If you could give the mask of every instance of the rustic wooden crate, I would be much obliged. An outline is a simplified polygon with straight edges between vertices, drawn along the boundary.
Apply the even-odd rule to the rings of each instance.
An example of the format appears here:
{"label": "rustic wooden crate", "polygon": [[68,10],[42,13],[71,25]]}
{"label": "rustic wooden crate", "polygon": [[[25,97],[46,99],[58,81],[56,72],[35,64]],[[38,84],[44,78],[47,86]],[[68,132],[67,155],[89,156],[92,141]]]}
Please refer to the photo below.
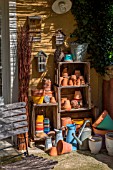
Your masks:
{"label": "rustic wooden crate", "polygon": [[74,74],[75,70],[80,70],[81,74],[81,76],[82,74],[84,78],[87,85],[91,84],[90,83],[90,63],[88,62],[59,62],[56,69],[55,78],[55,84],[59,86],[59,87],[61,86],[60,83],[60,77],[62,77],[62,72],[65,67],[69,68],[68,69],[68,75],[70,76]]}
{"label": "rustic wooden crate", "polygon": [[72,107],[71,111],[82,111],[91,109],[91,91],[90,86],[82,87],[73,87],[75,86],[71,87],[70,86],[68,87],[58,87],[56,86],[54,87],[56,100],[58,101],[58,108],[59,112],[66,112],[66,111],[61,109],[61,98],[65,98],[65,97],[70,100],[73,100],[74,99],[74,95],[75,91],[76,91],[80,90],[82,94],[83,100],[82,98],[83,102],[83,106],[82,108],[74,109]]}

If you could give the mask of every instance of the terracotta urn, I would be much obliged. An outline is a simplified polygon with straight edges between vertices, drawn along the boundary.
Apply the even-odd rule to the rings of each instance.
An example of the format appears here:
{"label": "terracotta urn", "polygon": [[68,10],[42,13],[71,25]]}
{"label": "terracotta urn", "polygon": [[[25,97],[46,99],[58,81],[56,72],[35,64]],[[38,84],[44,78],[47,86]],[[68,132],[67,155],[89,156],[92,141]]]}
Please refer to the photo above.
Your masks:
{"label": "terracotta urn", "polygon": [[62,86],[67,86],[68,84],[68,78],[64,77],[62,81]]}
{"label": "terracotta urn", "polygon": [[73,86],[73,81],[74,80],[70,79],[68,84],[71,86]]}
{"label": "terracotta urn", "polygon": [[75,99],[82,99],[82,96],[81,91],[75,91],[74,98]]}
{"label": "terracotta urn", "polygon": [[64,103],[64,107],[62,107],[66,110],[71,110],[71,107],[70,100],[66,100]]}
{"label": "terracotta urn", "polygon": [[50,103],[56,103],[55,97],[51,97],[50,99]]}
{"label": "terracotta urn", "polygon": [[78,77],[82,75],[81,74],[80,70],[75,70],[75,74],[77,78],[80,78]]}

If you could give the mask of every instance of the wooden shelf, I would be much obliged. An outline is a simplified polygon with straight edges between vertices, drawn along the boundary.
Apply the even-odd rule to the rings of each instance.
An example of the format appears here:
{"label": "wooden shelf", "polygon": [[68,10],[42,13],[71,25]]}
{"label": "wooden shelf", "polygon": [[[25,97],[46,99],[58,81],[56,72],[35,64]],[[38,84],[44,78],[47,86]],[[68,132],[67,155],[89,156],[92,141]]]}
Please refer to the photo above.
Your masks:
{"label": "wooden shelf", "polygon": [[59,110],[59,112],[71,112],[84,111],[90,110],[92,108],[87,108],[83,107],[83,108],[74,109],[74,108],[70,110]]}
{"label": "wooden shelf", "polygon": [[48,103],[36,104],[34,102],[33,106],[40,107],[46,106],[44,107],[49,106],[58,106],[58,103]]}
{"label": "wooden shelf", "polygon": [[77,85],[75,86],[61,86],[58,88],[77,88],[84,87],[88,87],[90,85],[87,84],[78,86]]}

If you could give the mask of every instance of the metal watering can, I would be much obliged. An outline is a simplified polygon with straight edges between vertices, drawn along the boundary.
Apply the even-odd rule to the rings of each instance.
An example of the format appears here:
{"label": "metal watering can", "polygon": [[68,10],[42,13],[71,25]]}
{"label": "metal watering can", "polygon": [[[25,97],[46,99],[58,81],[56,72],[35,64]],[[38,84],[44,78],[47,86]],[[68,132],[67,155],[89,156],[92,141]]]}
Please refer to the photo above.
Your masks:
{"label": "metal watering can", "polygon": [[59,140],[63,140],[62,128],[60,129],[54,129],[55,133],[56,133],[55,138],[55,144],[56,146]]}
{"label": "metal watering can", "polygon": [[[72,144],[72,148],[73,150],[77,150],[77,142],[78,142],[80,147],[79,148],[79,149],[84,150],[88,149],[84,146],[83,147],[83,142],[91,136],[91,128],[85,128],[86,124],[90,122],[90,120],[86,120],[79,132],[78,138],[75,133],[76,131],[76,125],[74,124],[69,124],[67,125],[68,131],[66,139],[66,143],[67,142]],[[88,144],[88,141],[87,142]]]}
{"label": "metal watering can", "polygon": [[76,139],[79,144],[79,149],[82,150],[87,150],[89,148],[88,143],[88,139],[91,135],[92,131],[90,127],[85,127],[87,123],[90,123],[90,120],[86,120],[82,127],[83,128],[80,128],[78,137],[74,134],[72,134],[75,139]]}

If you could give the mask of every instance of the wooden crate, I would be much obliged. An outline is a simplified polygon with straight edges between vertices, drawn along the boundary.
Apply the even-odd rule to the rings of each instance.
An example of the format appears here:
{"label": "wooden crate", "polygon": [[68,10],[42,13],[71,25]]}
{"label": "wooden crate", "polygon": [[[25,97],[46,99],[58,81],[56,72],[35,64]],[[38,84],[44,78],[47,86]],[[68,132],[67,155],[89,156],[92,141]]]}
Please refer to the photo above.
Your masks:
{"label": "wooden crate", "polygon": [[62,110],[61,107],[61,98],[66,98],[71,101],[72,100],[74,99],[74,95],[75,91],[76,91],[80,90],[82,94],[83,106],[83,107],[76,109],[73,108],[69,111],[82,111],[91,109],[91,94],[90,90],[91,92],[90,86],[82,87],[75,87],[73,86],[69,87],[71,86],[67,87],[58,87],[56,86],[54,87],[55,91],[55,95],[56,99],[58,102],[58,111],[61,112],[66,112],[66,110]]}
{"label": "wooden crate", "polygon": [[61,86],[60,83],[60,77],[62,77],[62,72],[65,67],[69,68],[68,69],[68,74],[69,76],[74,75],[75,70],[80,70],[81,74],[84,78],[85,80],[85,84],[88,85],[90,84],[90,63],[88,62],[59,62],[57,67],[56,69],[55,80],[55,84],[59,86],[59,87]]}

